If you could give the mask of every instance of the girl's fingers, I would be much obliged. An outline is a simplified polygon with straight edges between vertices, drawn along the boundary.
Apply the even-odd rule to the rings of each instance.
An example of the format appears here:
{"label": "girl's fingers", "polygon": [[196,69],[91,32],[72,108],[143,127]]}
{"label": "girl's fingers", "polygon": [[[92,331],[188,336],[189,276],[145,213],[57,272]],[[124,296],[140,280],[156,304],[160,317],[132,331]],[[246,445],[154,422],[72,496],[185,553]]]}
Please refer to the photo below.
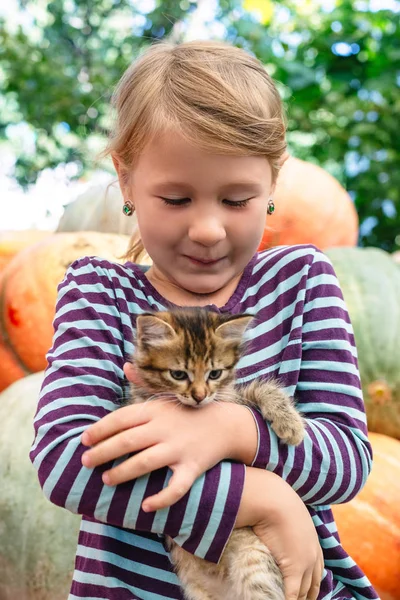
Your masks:
{"label": "girl's fingers", "polygon": [[88,468],[92,468],[130,453],[140,451],[153,445],[157,441],[149,437],[148,427],[144,426],[141,426],[123,431],[97,444],[89,450],[83,453],[82,458],[82,464]]}
{"label": "girl's fingers", "polygon": [[319,596],[320,586],[320,581],[317,583],[312,583],[307,596],[308,600],[317,600],[318,594]]}
{"label": "girl's fingers", "polygon": [[142,509],[150,512],[171,506],[177,502],[189,491],[197,476],[190,470],[180,465],[174,472],[169,481],[168,486],[153,496],[146,498],[142,505]]}
{"label": "girl's fingers", "polygon": [[310,592],[312,577],[312,572],[308,571],[304,573],[299,592],[298,600],[311,600]]}
{"label": "girl's fingers", "polygon": [[285,596],[285,600],[298,600],[300,597],[300,585],[302,580],[302,576],[300,572],[298,573],[294,573],[284,579]]}
{"label": "girl's fingers", "polygon": [[169,459],[166,449],[162,444],[158,444],[141,452],[133,457],[129,458],[110,470],[103,473],[103,482],[107,485],[114,486],[137,478],[168,465]]}
{"label": "girl's fingers", "polygon": [[123,366],[123,370],[125,375],[128,380],[129,381],[134,383],[138,385],[144,385],[144,383],[141,379],[134,366],[132,363],[126,362]]}
{"label": "girl's fingers", "polygon": [[285,600],[317,600],[320,588],[320,584],[322,579],[323,567],[323,560],[319,559],[318,558],[312,571],[306,571],[301,578],[301,574],[293,575],[285,580]]}
{"label": "girl's fingers", "polygon": [[319,594],[320,588],[320,584],[322,579],[323,567],[323,560],[319,559],[316,563],[312,572],[304,575],[300,593],[299,600],[316,600]]}
{"label": "girl's fingers", "polygon": [[324,561],[322,552],[321,550],[320,558],[316,565],[315,565],[312,577],[311,588],[310,586],[309,596],[310,600],[316,600],[319,594],[321,581],[322,581],[324,573]]}
{"label": "girl's fingers", "polygon": [[86,446],[92,446],[122,431],[148,422],[149,418],[146,404],[138,404],[136,405],[130,405],[119,408],[108,414],[95,423],[89,426],[84,432],[81,437],[81,443]]}

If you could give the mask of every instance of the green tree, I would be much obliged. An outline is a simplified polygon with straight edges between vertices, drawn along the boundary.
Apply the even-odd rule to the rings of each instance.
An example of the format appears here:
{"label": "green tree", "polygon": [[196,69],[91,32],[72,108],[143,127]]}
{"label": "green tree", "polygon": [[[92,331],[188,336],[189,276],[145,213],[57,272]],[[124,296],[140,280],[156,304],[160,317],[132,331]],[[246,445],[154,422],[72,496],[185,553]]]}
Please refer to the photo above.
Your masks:
{"label": "green tree", "polygon": [[[289,149],[294,155],[321,165],[339,179],[352,195],[360,218],[360,244],[375,246],[391,251],[400,248],[400,214],[399,201],[400,179],[400,138],[397,133],[400,108],[400,14],[388,10],[370,11],[368,1],[332,0],[332,10],[323,10],[318,0],[306,0],[300,3],[294,0],[263,0],[263,24],[256,15],[243,9],[243,0],[218,0],[216,18],[225,28],[225,39],[254,53],[278,82],[287,108]],[[19,152],[14,175],[21,186],[33,183],[41,169],[70,161],[78,165],[77,177],[91,169],[94,155],[99,150],[110,125],[109,98],[120,75],[141,49],[153,41],[174,35],[178,39],[176,25],[186,20],[199,4],[196,0],[153,0],[154,9],[145,11],[146,2],[139,0],[62,0],[46,1],[20,0],[21,11],[28,10],[33,17],[34,36],[21,29],[10,31],[5,22],[0,22],[0,137],[8,138],[10,123],[28,123],[35,140],[34,153]]]}
{"label": "green tree", "polygon": [[268,70],[282,85],[282,93],[287,105],[289,148],[295,156],[320,164],[340,180],[353,197],[360,220],[360,245],[380,247],[390,252],[400,247],[400,137],[398,133],[398,116],[400,112],[400,15],[388,10],[369,11],[367,2],[354,2],[350,0],[336,0],[334,10],[324,12],[314,0],[302,3],[289,0],[274,3],[270,22],[261,24],[249,13],[233,18],[242,5],[240,1],[221,0],[219,17],[227,26],[228,40],[251,51],[266,64]]}
{"label": "green tree", "polygon": [[170,34],[174,25],[195,8],[195,4],[185,0],[180,3],[171,0],[155,3],[154,9],[146,13],[134,7],[143,3],[126,0],[57,0],[39,3],[34,0],[19,0],[21,12],[32,16],[32,25],[28,33],[21,27],[10,33],[4,20],[0,22],[0,44],[1,90],[6,110],[0,111],[0,136],[7,137],[7,127],[13,123],[26,122],[34,133],[35,149],[30,153],[19,153],[15,167],[15,178],[23,187],[36,181],[39,172],[46,167],[54,167],[61,163],[73,162],[79,166],[76,177],[81,176],[89,167],[95,152],[96,138],[106,134],[109,127],[109,102],[114,87],[122,73],[143,47]]}

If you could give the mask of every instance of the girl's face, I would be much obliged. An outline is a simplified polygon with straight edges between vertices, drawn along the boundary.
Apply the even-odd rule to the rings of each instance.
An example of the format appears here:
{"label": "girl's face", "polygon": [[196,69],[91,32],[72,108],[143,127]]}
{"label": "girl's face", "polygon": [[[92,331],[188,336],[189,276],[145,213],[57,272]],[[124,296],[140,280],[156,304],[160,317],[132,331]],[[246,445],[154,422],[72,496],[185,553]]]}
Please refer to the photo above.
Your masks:
{"label": "girl's face", "polygon": [[[163,296],[177,303],[190,303],[190,296],[199,305],[199,295],[204,294],[204,300],[224,297],[224,291],[233,292],[245,267],[258,248],[264,230],[268,199],[273,191],[271,169],[267,159],[260,157],[241,157],[207,153],[186,141],[177,133],[170,133],[158,137],[145,148],[130,176],[130,184],[123,186],[124,197],[134,204],[141,237],[145,248],[154,262],[148,273],[149,279]],[[118,162],[114,159],[114,163],[120,175]]]}

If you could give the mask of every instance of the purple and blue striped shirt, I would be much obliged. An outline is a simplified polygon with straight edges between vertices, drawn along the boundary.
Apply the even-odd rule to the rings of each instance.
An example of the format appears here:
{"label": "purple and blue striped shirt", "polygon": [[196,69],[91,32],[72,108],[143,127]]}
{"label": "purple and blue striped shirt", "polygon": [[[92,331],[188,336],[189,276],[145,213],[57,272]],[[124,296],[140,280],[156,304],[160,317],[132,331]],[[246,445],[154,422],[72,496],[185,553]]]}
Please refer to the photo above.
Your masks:
{"label": "purple and blue striped shirt", "polygon": [[[226,460],[221,462],[197,479],[188,493],[172,507],[145,514],[141,509],[142,500],[167,486],[171,471],[165,468],[114,487],[105,487],[100,476],[123,458],[92,469],[81,466],[81,457],[85,449],[80,442],[82,432],[92,423],[118,408],[128,389],[122,366],[133,353],[133,329],[136,316],[142,312],[162,310],[174,306],[158,293],[138,266],[132,263],[114,264],[99,258],[87,257],[73,262],[59,286],[54,326],[55,330],[34,424],[36,434],[30,455],[45,495],[52,502],[82,516],[73,581],[68,600],[145,600],[184,599],[163,543],[163,535],[167,534],[189,552],[214,562],[218,561],[234,526],[244,482],[245,465]],[[376,600],[378,596],[361,570],[341,546],[330,504],[348,502],[361,490],[371,469],[372,453],[369,443],[352,326],[334,270],[328,258],[313,245],[276,247],[255,255],[247,266],[235,291],[224,307],[208,306],[212,311],[255,314],[258,322],[248,333],[249,342],[237,368],[237,383],[248,382],[257,377],[273,376],[279,379],[288,394],[293,395],[307,422],[306,439],[297,447],[283,445],[256,409],[252,411],[258,427],[258,452],[252,465],[278,473],[294,488],[307,506],[316,528],[324,554],[325,566],[319,600],[354,598],[358,600]]]}

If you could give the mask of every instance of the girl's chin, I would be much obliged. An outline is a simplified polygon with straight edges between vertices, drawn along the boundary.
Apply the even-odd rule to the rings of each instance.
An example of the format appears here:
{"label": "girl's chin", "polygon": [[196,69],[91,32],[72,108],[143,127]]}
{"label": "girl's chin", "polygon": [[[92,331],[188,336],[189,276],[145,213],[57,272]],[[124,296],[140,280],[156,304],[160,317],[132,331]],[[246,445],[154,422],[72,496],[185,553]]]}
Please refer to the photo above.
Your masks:
{"label": "girl's chin", "polygon": [[221,292],[229,287],[235,286],[237,281],[240,279],[241,274],[237,276],[224,276],[219,273],[213,275],[209,274],[208,277],[206,274],[202,275],[198,274],[186,277],[181,274],[177,275],[176,282],[177,284],[188,292],[200,296],[212,295]]}

